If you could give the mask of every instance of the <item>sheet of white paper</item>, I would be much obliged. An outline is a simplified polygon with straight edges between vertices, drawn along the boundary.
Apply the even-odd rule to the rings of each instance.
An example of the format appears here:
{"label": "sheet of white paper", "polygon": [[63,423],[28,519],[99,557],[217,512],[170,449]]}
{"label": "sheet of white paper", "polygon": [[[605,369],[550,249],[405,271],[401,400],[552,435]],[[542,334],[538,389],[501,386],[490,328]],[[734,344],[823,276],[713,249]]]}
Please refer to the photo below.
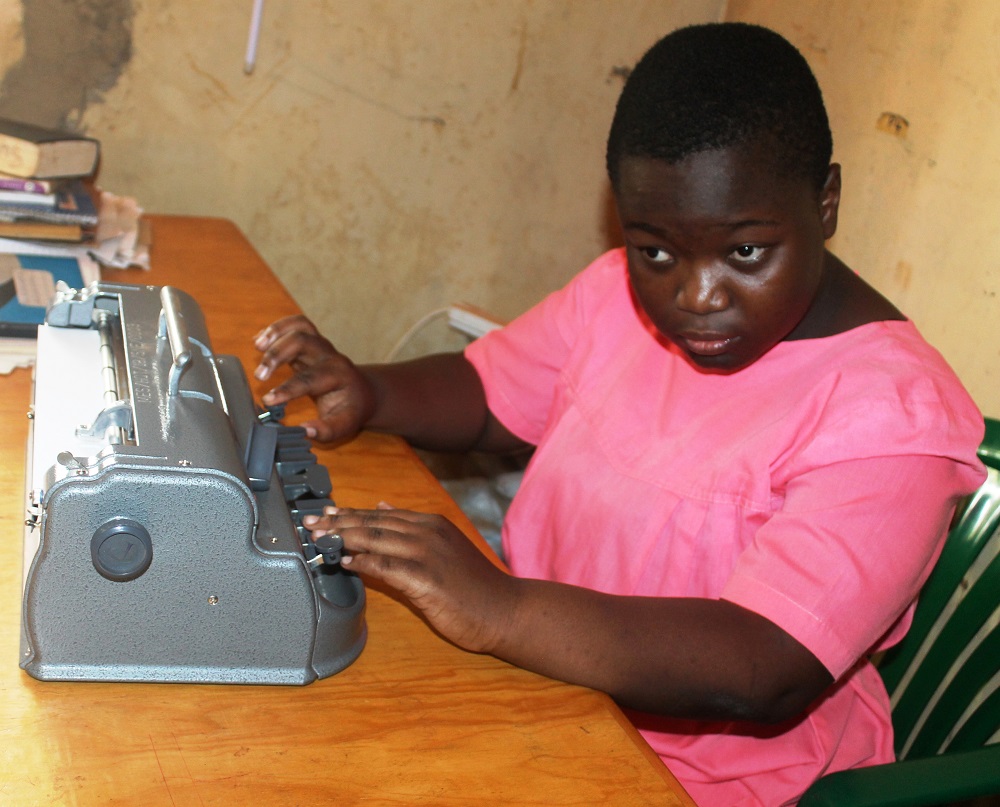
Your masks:
{"label": "sheet of white paper", "polygon": [[32,489],[41,490],[44,485],[44,475],[62,451],[69,451],[75,456],[93,456],[104,446],[103,440],[76,436],[78,426],[91,424],[104,407],[99,334],[96,329],[62,328],[43,325],[38,328],[37,354],[40,358],[35,369],[32,475]]}

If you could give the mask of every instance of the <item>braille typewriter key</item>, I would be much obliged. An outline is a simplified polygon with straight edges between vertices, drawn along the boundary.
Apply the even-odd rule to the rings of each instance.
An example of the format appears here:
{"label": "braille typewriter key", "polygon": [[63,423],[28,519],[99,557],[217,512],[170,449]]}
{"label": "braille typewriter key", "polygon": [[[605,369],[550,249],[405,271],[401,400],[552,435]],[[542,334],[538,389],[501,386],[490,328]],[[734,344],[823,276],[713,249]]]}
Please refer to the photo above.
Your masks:
{"label": "braille typewriter key", "polygon": [[315,540],[312,551],[316,554],[306,561],[311,565],[339,565],[342,557],[343,547],[343,540],[340,535],[334,534],[326,534]]}
{"label": "braille typewriter key", "polygon": [[278,430],[276,426],[256,421],[251,429],[247,447],[245,463],[252,490],[257,491],[263,491],[269,489],[271,472],[275,457],[278,435]]}
{"label": "braille typewriter key", "polygon": [[286,501],[290,503],[303,498],[328,498],[333,489],[328,470],[324,465],[316,463],[310,465],[303,470],[287,477],[282,476],[282,484]]}
{"label": "braille typewriter key", "polygon": [[278,444],[284,447],[295,447],[307,450],[311,448],[311,443],[304,428],[295,426],[278,426]]}
{"label": "braille typewriter key", "polygon": [[290,503],[290,512],[293,519],[297,524],[301,524],[303,517],[309,515],[322,516],[325,508],[334,506],[334,501],[329,498],[322,498],[316,499],[308,498],[302,498]]}
{"label": "braille typewriter key", "polygon": [[284,479],[303,471],[309,466],[316,464],[318,460],[315,454],[307,450],[288,450],[279,445],[276,454],[276,465],[279,475]]}
{"label": "braille typewriter key", "polygon": [[285,412],[286,404],[282,403],[268,407],[258,415],[258,421],[266,423],[270,422],[279,423],[284,418]]}
{"label": "braille typewriter key", "polygon": [[332,491],[332,484],[329,472],[326,466],[320,464],[311,465],[305,469],[304,474],[306,478],[306,483],[309,494],[314,498],[322,498],[329,497]]}
{"label": "braille typewriter key", "polygon": [[[289,510],[292,520],[296,527],[296,531],[303,546],[307,550],[306,556],[307,561],[315,555],[311,538],[311,531],[302,526],[302,520],[304,516],[309,515],[322,516],[324,508],[334,506],[333,500],[328,498],[317,499],[301,498],[297,500],[288,502]],[[311,555],[308,550],[313,550]]]}

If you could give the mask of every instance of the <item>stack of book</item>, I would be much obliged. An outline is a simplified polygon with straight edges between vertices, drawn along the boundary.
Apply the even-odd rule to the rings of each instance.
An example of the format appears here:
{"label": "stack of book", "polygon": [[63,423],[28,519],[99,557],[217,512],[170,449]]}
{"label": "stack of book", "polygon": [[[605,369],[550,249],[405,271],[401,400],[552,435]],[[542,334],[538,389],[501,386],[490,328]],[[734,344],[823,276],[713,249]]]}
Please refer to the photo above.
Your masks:
{"label": "stack of book", "polygon": [[48,241],[83,242],[91,237],[98,223],[98,211],[88,185],[96,170],[100,151],[99,142],[93,138],[16,121],[0,118],[0,237]]}
{"label": "stack of book", "polygon": [[96,264],[77,255],[77,248],[88,248],[98,224],[98,209],[90,189],[97,169],[100,147],[96,139],[26,123],[0,118],[0,374],[31,360],[37,327],[43,320],[47,306],[59,281],[78,289],[97,277]]}

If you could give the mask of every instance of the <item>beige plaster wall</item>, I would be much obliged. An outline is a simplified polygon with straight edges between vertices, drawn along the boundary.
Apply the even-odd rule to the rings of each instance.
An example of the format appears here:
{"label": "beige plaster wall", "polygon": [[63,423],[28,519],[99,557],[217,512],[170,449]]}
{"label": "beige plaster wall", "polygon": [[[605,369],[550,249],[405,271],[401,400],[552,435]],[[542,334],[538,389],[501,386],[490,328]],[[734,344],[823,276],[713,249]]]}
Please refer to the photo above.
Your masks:
{"label": "beige plaster wall", "polygon": [[23,24],[22,9],[19,3],[0,2],[0,75],[7,73],[8,69],[19,62],[24,54]]}
{"label": "beige plaster wall", "polygon": [[[106,146],[101,181],[109,189],[136,195],[148,210],[225,216],[237,221],[303,307],[344,350],[359,360],[381,359],[416,319],[456,300],[467,300],[510,318],[562,283],[609,244],[602,146],[622,80],[619,69],[634,62],[657,34],[691,22],[720,18],[720,0],[503,0],[302,0],[266,2],[255,70],[249,77],[243,69],[251,0],[135,2],[133,56],[114,88],[85,110],[81,120]],[[449,332],[442,319],[421,334],[428,347],[449,347]]]}
{"label": "beige plaster wall", "polygon": [[[603,142],[623,73],[661,33],[682,24],[725,18],[765,23],[787,35],[809,58],[825,91],[847,186],[835,251],[903,308],[953,364],[986,413],[1000,417],[1000,277],[998,126],[996,39],[1000,7],[989,0],[709,0],[266,0],[256,71],[246,76],[242,67],[252,0],[0,0],[0,112],[83,128],[105,144],[100,184],[137,198],[150,211],[221,216],[236,220],[307,312],[354,358],[379,360],[418,318],[455,300],[469,300],[508,318],[525,309],[616,239],[603,172]],[[439,320],[422,331],[415,348],[442,348],[458,344]]]}
{"label": "beige plaster wall", "polygon": [[834,158],[843,165],[844,189],[839,231],[831,243],[832,249],[908,314],[954,367],[986,414],[1000,418],[1000,102],[1000,61],[997,57],[1000,5],[990,0],[815,0],[729,0],[727,18],[766,24],[790,38],[811,62],[824,92],[834,132]]}

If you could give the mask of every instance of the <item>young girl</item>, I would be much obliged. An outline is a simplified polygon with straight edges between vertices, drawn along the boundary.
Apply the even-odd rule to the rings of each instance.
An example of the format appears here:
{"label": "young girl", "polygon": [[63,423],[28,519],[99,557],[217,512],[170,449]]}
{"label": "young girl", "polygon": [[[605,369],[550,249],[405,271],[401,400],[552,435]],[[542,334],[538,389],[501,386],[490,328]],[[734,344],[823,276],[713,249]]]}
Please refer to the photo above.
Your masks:
{"label": "young girl", "polygon": [[936,558],[955,503],[984,479],[974,452],[983,434],[982,418],[948,367],[898,310],[824,248],[836,228],[841,185],[820,90],[802,56],[776,33],[752,25],[720,24],[682,29],[662,39],[639,63],[622,90],[608,142],[607,165],[626,242],[506,328],[474,343],[462,354],[434,356],[399,365],[356,367],[301,317],[275,322],[257,337],[262,381],[287,363],[295,374],[263,397],[268,405],[310,394],[319,410],[306,429],[319,440],[346,439],[365,428],[393,431],[429,449],[506,451],[529,444],[537,447],[504,526],[504,546],[513,576],[498,571],[444,518],[383,507],[374,511],[333,510],[310,523],[315,535],[336,531],[346,543],[345,566],[398,588],[450,641],[541,673],[608,692],[619,702],[699,805],[791,805],[816,777],[830,771],[893,759],[889,703],[868,655],[897,641],[908,627],[915,596]]}

